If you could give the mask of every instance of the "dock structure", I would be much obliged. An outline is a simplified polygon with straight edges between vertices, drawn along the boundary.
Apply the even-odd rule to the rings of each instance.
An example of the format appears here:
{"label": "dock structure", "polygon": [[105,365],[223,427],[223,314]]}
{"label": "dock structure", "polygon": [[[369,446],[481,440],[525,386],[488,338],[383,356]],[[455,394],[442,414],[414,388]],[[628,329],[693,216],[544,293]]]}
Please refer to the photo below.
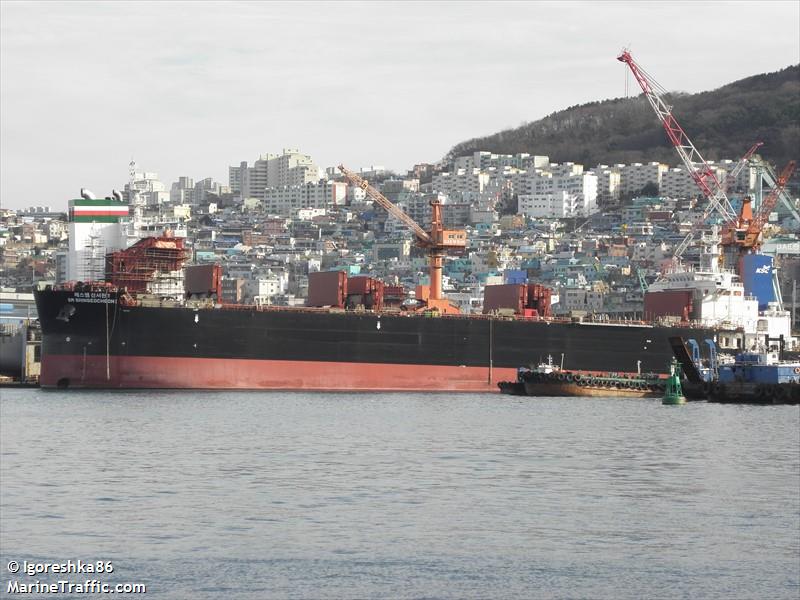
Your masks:
{"label": "dock structure", "polygon": [[0,296],[0,386],[38,386],[41,365],[41,333],[36,316],[36,309],[32,293],[1,291]]}

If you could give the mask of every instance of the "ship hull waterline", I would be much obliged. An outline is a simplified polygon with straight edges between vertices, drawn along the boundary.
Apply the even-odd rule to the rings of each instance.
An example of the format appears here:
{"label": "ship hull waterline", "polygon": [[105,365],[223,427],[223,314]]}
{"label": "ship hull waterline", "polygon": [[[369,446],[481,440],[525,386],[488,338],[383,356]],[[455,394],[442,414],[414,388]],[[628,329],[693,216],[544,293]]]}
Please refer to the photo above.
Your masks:
{"label": "ship hull waterline", "polygon": [[488,368],[420,365],[399,365],[372,363],[322,362],[238,359],[108,356],[61,355],[55,360],[48,360],[43,364],[41,386],[46,388],[153,389],[216,389],[379,392],[417,392],[432,391],[475,392],[496,391],[497,379],[515,376],[516,370],[511,368],[495,368],[490,379]]}
{"label": "ship hull waterline", "polygon": [[586,386],[580,386],[576,384],[555,382],[551,383],[540,382],[530,383],[525,384],[525,391],[527,396],[568,397],[637,398],[661,398],[664,393],[648,390],[640,390]]}

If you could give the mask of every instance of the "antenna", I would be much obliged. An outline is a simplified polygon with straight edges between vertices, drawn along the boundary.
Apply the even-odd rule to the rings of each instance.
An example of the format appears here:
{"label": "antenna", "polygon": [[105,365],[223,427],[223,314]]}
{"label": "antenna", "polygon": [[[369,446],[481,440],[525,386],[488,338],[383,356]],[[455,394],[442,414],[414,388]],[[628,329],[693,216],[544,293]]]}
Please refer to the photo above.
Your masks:
{"label": "antenna", "polygon": [[143,210],[138,190],[135,187],[137,164],[132,156],[129,166],[128,202],[133,208],[133,230],[135,231],[142,221],[143,215]]}

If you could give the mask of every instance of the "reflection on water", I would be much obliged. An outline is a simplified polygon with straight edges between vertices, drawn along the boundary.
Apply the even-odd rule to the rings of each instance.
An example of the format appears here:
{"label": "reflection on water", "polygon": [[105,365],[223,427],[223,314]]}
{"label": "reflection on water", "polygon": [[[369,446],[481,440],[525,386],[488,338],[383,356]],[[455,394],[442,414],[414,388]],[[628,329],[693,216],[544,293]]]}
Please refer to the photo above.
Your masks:
{"label": "reflection on water", "polygon": [[146,582],[150,598],[540,597],[665,598],[797,598],[800,582],[800,410],[796,407],[725,406],[700,403],[665,408],[658,400],[538,399],[495,395],[246,393],[240,392],[50,392],[3,389],[0,410],[0,513],[3,589],[7,561],[113,560],[116,572],[110,582]]}

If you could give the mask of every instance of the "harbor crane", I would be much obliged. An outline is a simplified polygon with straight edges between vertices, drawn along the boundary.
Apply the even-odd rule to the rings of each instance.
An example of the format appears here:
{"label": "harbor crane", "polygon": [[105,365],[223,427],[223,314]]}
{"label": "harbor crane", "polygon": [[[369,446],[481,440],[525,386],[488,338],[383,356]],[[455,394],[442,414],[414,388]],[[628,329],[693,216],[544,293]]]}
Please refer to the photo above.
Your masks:
{"label": "harbor crane", "polygon": [[728,222],[736,218],[736,214],[725,192],[714,171],[702,156],[678,122],[672,114],[672,107],[665,103],[662,96],[666,92],[632,57],[626,48],[616,59],[628,65],[664,128],[668,138],[678,153],[690,175],[710,203],[711,210],[718,209]]}
{"label": "harbor crane", "polygon": [[[722,189],[726,192],[737,179],[744,167],[750,164],[750,160],[758,148],[763,145],[763,142],[758,142],[752,146],[738,162],[734,168],[726,177]],[[695,232],[692,229],[673,253],[673,257],[677,260],[682,256],[683,252],[694,239]],[[726,222],[726,226],[729,230],[735,227],[742,219],[742,213],[740,209],[739,214],[735,220]],[[701,221],[704,223],[709,217],[713,211],[714,205],[710,202],[703,214]],[[739,226],[739,235],[744,234],[744,229]],[[745,196],[744,202],[749,202],[750,198]]]}
{"label": "harbor crane", "polygon": [[450,251],[463,252],[466,247],[466,231],[445,229],[442,217],[442,204],[437,200],[431,200],[432,215],[430,231],[426,231],[401,209],[390,201],[364,178],[340,164],[338,168],[350,183],[360,188],[372,199],[411,230],[415,237],[417,245],[427,250],[429,261],[429,269],[430,281],[429,296],[426,300],[426,309],[437,311],[441,314],[456,314],[461,311],[442,296],[442,268],[444,256]]}
{"label": "harbor crane", "polygon": [[774,186],[753,215],[750,197],[745,197],[736,227],[729,227],[723,233],[722,246],[737,246],[741,253],[758,250],[762,243],[762,234],[764,226],[767,222],[770,214],[774,209],[796,167],[796,162],[792,160],[784,168],[776,180]]}
{"label": "harbor crane", "polygon": [[[690,175],[709,203],[704,213],[704,222],[716,209],[722,217],[724,223],[738,225],[739,216],[731,204],[725,192],[725,187],[718,179],[714,171],[702,156],[673,115],[671,106],[667,105],[662,96],[667,92],[632,57],[628,50],[624,49],[617,59],[627,65],[636,79],[666,132],[668,138],[679,155]],[[677,262],[694,238],[694,232],[690,232],[673,253],[673,259]],[[751,148],[737,166],[740,171],[755,151],[762,144],[758,143]],[[739,227],[734,235],[741,235],[745,232]]]}
{"label": "harbor crane", "polygon": [[[757,156],[754,160],[756,169],[759,177],[759,189],[766,183],[772,189],[776,187],[777,183],[777,176],[769,163]],[[784,188],[779,195],[779,199],[795,220],[800,221],[800,214],[791,197]]]}
{"label": "harbor crane", "polygon": [[726,192],[735,183],[744,167],[748,165],[755,152],[763,145],[763,142],[758,142],[752,146],[739,161],[732,171],[728,173],[723,184]]}

